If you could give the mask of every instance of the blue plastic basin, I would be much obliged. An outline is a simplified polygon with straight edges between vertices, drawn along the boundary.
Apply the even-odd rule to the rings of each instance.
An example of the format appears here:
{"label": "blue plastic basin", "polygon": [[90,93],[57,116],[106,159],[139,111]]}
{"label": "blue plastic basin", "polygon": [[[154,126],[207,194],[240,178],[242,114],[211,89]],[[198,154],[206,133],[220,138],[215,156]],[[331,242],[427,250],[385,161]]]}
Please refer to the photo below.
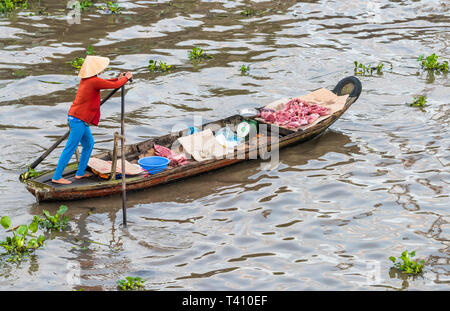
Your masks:
{"label": "blue plastic basin", "polygon": [[145,170],[150,174],[155,174],[164,171],[167,167],[170,161],[170,160],[164,157],[156,156],[148,156],[150,157],[145,157],[138,160],[138,164]]}

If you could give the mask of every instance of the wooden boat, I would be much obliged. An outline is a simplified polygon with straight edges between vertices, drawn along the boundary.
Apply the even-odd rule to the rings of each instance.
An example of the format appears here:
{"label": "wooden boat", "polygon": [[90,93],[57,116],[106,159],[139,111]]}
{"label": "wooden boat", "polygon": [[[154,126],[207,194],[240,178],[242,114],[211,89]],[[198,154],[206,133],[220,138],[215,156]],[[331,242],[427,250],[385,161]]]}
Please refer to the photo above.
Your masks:
{"label": "wooden boat", "polygon": [[[358,98],[361,92],[361,82],[355,77],[351,76],[341,80],[332,91],[337,95],[349,95],[343,108],[335,112],[315,125],[304,130],[290,130],[269,125],[266,139],[253,144],[246,143],[245,148],[235,149],[233,156],[228,155],[221,159],[214,159],[198,162],[192,159],[185,165],[171,168],[153,175],[143,174],[126,177],[126,191],[132,191],[144,189],[158,185],[185,179],[189,177],[208,172],[250,159],[254,159],[256,155],[261,158],[266,158],[267,154],[277,148],[282,148],[311,139],[322,133],[340,117]],[[38,202],[47,201],[59,201],[83,199],[105,196],[122,193],[122,183],[121,179],[105,180],[95,175],[91,177],[78,180],[74,179],[78,163],[74,162],[69,164],[64,171],[63,177],[75,182],[68,185],[55,184],[51,182],[54,171],[46,171],[40,176],[28,179],[24,182],[28,191],[34,195]],[[149,152],[155,144],[161,145],[169,148],[179,137],[188,135],[189,129],[154,138],[138,143],[125,146],[125,159],[132,163],[137,163],[138,159]],[[238,114],[216,121],[206,123],[202,127],[215,126],[219,128],[232,124],[236,125],[243,121],[243,117]],[[94,156],[105,161],[112,161],[113,151],[104,153]],[[277,140],[277,144],[271,144],[271,138]]]}

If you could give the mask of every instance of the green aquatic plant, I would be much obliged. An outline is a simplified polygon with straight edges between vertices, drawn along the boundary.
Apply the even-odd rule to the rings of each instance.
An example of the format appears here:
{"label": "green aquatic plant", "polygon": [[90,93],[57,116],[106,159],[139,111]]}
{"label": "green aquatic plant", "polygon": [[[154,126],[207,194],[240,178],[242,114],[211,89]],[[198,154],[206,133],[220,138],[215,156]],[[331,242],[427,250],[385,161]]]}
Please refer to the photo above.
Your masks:
{"label": "green aquatic plant", "polygon": [[86,54],[89,55],[95,55],[95,52],[93,46],[90,45],[86,50]]}
{"label": "green aquatic plant", "polygon": [[167,63],[160,61],[158,66],[158,62],[154,60],[149,60],[149,62],[148,69],[153,72],[164,72],[168,71],[173,68],[173,65],[168,65]]}
{"label": "green aquatic plant", "polygon": [[[72,67],[77,69],[81,69],[82,64],[83,65],[85,58],[83,57],[78,57],[76,58],[75,58],[71,61],[66,63],[72,64],[71,65]],[[93,46],[92,47],[91,45],[86,48],[86,54],[89,55],[95,55],[95,52]]]}
{"label": "green aquatic plant", "polygon": [[[37,177],[43,174],[43,172],[40,172],[36,171],[29,166],[28,169],[29,170],[21,175],[21,179],[22,181],[26,181],[27,179]],[[40,81],[43,82],[45,81]]]}
{"label": "green aquatic plant", "polygon": [[414,96],[413,98],[413,102],[409,103],[410,106],[421,107],[425,107],[426,101],[427,101],[427,97],[422,95],[418,97]]}
{"label": "green aquatic plant", "polygon": [[382,73],[382,69],[384,66],[384,64],[383,63],[379,63],[375,68],[376,68],[377,74],[381,74]]}
{"label": "green aquatic plant", "polygon": [[418,263],[411,259],[415,256],[415,251],[412,251],[408,253],[408,251],[404,251],[399,258],[395,258],[394,256],[389,257],[390,260],[394,263],[394,267],[403,272],[409,274],[413,274],[415,275],[420,274],[423,272],[423,268],[425,264],[424,260],[422,260]]}
{"label": "green aquatic plant", "polygon": [[149,70],[153,72],[157,71],[157,61],[151,60],[149,60],[149,65],[147,66]]}
{"label": "green aquatic plant", "polygon": [[370,66],[367,66],[361,63],[358,63],[358,61],[354,61],[355,68],[354,69],[355,74],[360,74],[362,75],[366,73],[370,73],[371,74],[373,70],[372,71]]}
{"label": "green aquatic plant", "polygon": [[67,63],[70,63],[73,68],[80,69],[84,62],[84,58],[82,57],[78,57],[76,58],[70,62]]}
{"label": "green aquatic plant", "polygon": [[64,205],[61,205],[55,215],[51,215],[47,210],[43,210],[43,217],[39,216],[34,216],[33,221],[37,222],[41,228],[48,230],[57,231],[63,231],[65,230],[69,220],[69,216],[62,216],[68,211],[68,207]]}
{"label": "green aquatic plant", "polygon": [[202,49],[198,47],[194,47],[191,51],[188,52],[188,56],[190,60],[203,59],[213,58],[212,57],[212,56],[208,54]]}
{"label": "green aquatic plant", "polygon": [[382,74],[382,69],[384,66],[385,65],[381,62],[379,63],[374,67],[370,65],[365,65],[362,63],[357,62],[359,61],[354,61],[354,66],[355,64],[354,71],[356,75],[364,75],[366,74],[371,75],[372,75],[375,70],[377,74]]}
{"label": "green aquatic plant", "polygon": [[443,63],[439,63],[438,60],[439,56],[438,56],[434,53],[429,56],[425,57],[424,54],[420,55],[417,60],[417,61],[421,62],[421,66],[423,70],[424,69],[431,71],[442,72],[448,72],[448,61],[444,61]]}
{"label": "green aquatic plant", "polygon": [[35,219],[28,225],[21,225],[11,228],[11,219],[7,216],[3,216],[0,220],[1,226],[6,229],[12,232],[13,236],[7,236],[5,241],[0,241],[0,247],[4,249],[7,252],[0,255],[9,255],[8,261],[13,262],[18,262],[22,261],[24,257],[31,255],[37,248],[42,247],[46,238],[42,235],[35,237],[34,234],[38,229],[38,224]]}
{"label": "green aquatic plant", "polygon": [[109,14],[120,14],[122,9],[117,2],[110,1],[106,1],[102,7],[101,5],[101,9],[105,10],[109,12]]}
{"label": "green aquatic plant", "polygon": [[73,2],[71,7],[68,6],[67,8],[71,10],[78,8],[82,11],[87,10],[91,7],[93,6],[93,2],[88,0],[80,0],[82,1],[77,1]]}
{"label": "green aquatic plant", "polygon": [[117,282],[118,288],[125,291],[128,290],[132,290],[141,289],[144,285],[142,284],[146,281],[141,281],[143,280],[139,277],[131,277],[129,276],[124,279],[118,280]]}
{"label": "green aquatic plant", "polygon": [[250,66],[249,65],[245,66],[247,65],[242,65],[240,68],[241,74],[245,74],[250,70]]}
{"label": "green aquatic plant", "polygon": [[13,1],[14,0],[0,0],[0,13],[6,13],[11,11],[15,9],[15,5]]}
{"label": "green aquatic plant", "polygon": [[28,0],[0,0],[0,13],[7,13],[13,11],[13,10],[22,8],[23,9],[27,9],[28,7]]}
{"label": "green aquatic plant", "polygon": [[248,7],[242,10],[241,10],[240,14],[247,17],[252,16],[263,15],[264,13],[264,11],[260,10],[256,10],[250,7]]}
{"label": "green aquatic plant", "polygon": [[159,66],[160,70],[164,72],[169,70],[174,66],[172,65],[167,65],[167,63],[160,61]]}
{"label": "green aquatic plant", "polygon": [[93,7],[93,2],[92,2],[88,0],[83,0],[79,2],[80,6],[81,11],[82,10],[86,10],[90,8],[92,5]]}
{"label": "green aquatic plant", "polygon": [[252,8],[247,8],[243,10],[239,13],[242,15],[247,16],[255,15],[256,13],[256,11]]}

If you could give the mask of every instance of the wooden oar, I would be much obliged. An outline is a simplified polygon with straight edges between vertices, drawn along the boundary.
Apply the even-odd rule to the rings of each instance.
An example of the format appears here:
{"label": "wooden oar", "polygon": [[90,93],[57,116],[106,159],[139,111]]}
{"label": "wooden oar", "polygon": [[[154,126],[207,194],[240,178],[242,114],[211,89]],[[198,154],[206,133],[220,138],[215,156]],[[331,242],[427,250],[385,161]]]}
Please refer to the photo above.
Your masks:
{"label": "wooden oar", "polygon": [[[28,166],[27,170],[20,174],[19,179],[19,180],[23,181],[25,179],[24,176],[30,169],[33,169],[39,164],[63,141],[69,136],[70,130],[69,130],[62,136],[48,149],[37,159],[30,165]],[[115,89],[111,92],[101,101],[100,105],[102,105],[116,93],[120,88],[116,88],[118,89]],[[132,82],[132,79],[129,79],[130,82]]]}

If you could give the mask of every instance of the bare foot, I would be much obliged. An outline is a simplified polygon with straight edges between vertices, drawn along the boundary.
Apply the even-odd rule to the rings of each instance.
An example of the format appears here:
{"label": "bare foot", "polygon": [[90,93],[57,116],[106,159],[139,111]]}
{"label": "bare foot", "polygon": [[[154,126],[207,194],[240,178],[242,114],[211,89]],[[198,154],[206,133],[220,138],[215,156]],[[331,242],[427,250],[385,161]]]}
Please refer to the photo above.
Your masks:
{"label": "bare foot", "polygon": [[82,176],[77,176],[76,174],[75,179],[76,179],[78,180],[84,178],[90,177],[93,175],[90,173],[86,173]]}
{"label": "bare foot", "polygon": [[63,184],[69,184],[73,183],[69,180],[62,178],[61,178],[57,180],[52,179],[53,184],[54,183]]}

